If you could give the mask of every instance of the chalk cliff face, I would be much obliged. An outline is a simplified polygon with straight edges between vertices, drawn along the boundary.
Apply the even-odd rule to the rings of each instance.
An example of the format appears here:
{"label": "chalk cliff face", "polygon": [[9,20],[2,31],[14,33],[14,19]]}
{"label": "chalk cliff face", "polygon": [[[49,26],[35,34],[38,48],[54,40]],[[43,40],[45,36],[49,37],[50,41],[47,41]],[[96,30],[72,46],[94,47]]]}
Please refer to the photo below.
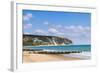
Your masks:
{"label": "chalk cliff face", "polygon": [[63,37],[54,36],[50,36],[36,35],[28,35],[24,34],[23,37],[23,45],[26,46],[33,46],[31,45],[35,46],[46,45],[63,45],[72,44],[72,41],[68,39]]}

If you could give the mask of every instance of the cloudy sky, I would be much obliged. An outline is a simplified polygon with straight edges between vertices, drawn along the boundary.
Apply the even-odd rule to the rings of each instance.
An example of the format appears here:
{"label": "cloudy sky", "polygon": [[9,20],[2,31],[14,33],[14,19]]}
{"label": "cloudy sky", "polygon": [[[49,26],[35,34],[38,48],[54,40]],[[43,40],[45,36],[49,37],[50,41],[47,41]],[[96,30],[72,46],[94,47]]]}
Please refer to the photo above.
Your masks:
{"label": "cloudy sky", "polygon": [[70,39],[72,40],[74,44],[90,44],[91,32],[91,15],[90,13],[86,13],[72,12],[59,12],[45,11],[29,10],[23,10],[23,33],[26,34],[41,35],[59,36],[65,37]]}

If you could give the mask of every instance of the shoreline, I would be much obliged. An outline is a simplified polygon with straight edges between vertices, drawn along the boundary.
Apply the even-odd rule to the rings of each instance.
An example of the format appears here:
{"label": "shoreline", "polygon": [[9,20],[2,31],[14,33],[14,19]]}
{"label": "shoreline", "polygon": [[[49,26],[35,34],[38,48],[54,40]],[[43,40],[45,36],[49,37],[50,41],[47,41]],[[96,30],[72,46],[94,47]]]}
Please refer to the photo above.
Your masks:
{"label": "shoreline", "polygon": [[[90,44],[69,44],[65,45],[37,45],[33,47],[37,47],[46,46],[44,47],[48,46],[46,47],[51,46],[66,46],[77,45],[92,45]],[[24,47],[28,47],[30,46],[25,46],[24,44]],[[33,46],[32,44],[31,46]]]}
{"label": "shoreline", "polygon": [[[71,56],[65,57],[64,54],[38,54],[37,52],[37,54],[33,52],[27,51],[23,51],[23,63],[27,63],[36,62],[40,62],[53,61],[66,61],[77,60],[81,60],[81,58],[69,57]],[[67,55],[67,54],[66,53],[66,55]]]}
{"label": "shoreline", "polygon": [[[43,47],[46,46],[44,47],[55,46],[71,46],[69,44],[67,45],[37,45],[33,47]],[[22,46],[26,48],[27,47],[32,47],[30,46]],[[33,46],[33,45],[32,44],[32,46]]]}

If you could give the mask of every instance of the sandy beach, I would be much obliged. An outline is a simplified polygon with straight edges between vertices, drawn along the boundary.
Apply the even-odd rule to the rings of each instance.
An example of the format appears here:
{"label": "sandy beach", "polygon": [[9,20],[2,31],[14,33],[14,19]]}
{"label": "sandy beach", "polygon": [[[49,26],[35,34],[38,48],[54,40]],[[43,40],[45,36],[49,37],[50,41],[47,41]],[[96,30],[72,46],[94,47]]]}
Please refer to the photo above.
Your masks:
{"label": "sandy beach", "polygon": [[38,54],[28,51],[23,51],[23,63],[37,62],[41,62],[50,61],[60,61],[67,60],[65,61],[74,60],[80,60],[80,58],[66,57],[65,57],[61,54]]}

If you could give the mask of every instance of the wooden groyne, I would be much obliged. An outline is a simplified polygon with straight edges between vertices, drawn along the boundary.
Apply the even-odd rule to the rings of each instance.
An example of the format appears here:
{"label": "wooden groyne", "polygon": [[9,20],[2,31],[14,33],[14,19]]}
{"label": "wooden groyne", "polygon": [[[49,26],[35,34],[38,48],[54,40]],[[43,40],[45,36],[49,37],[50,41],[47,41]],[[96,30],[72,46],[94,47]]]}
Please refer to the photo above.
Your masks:
{"label": "wooden groyne", "polygon": [[77,53],[81,53],[83,51],[62,51],[50,50],[46,50],[36,49],[32,50],[34,49],[23,49],[23,51],[29,51],[29,53],[44,54],[64,54]]}

